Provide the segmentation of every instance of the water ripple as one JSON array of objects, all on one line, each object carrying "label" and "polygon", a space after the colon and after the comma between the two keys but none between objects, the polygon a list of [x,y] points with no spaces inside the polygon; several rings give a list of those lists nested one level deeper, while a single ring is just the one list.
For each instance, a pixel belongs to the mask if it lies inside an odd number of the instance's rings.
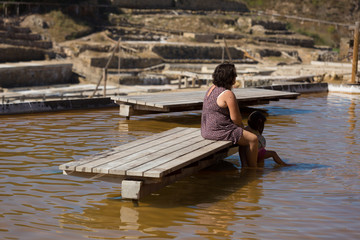
[{"label": "water ripple", "polygon": [[199,239],[342,239],[359,239],[358,214],[360,210],[360,157],[359,98],[347,95],[327,94],[303,95],[296,100],[283,100],[259,107],[266,110],[269,114],[264,133],[269,149],[276,150],[285,161],[297,165],[288,167],[279,167],[268,161],[264,170],[253,171],[240,169],[235,154],[227,160],[231,163],[217,166],[177,182],[144,199],[138,207],[134,207],[131,202],[123,201],[120,194],[121,186],[105,182],[62,175],[58,168],[60,164],[85,157],[137,139],[179,126],[199,127],[201,113],[197,111],[182,113],[135,116],[131,121],[118,117],[118,109],[110,109],[10,116],[1,116],[0,161],[0,222],[0,235],[2,239],[108,239],[141,238],[159,239],[170,238]]}]

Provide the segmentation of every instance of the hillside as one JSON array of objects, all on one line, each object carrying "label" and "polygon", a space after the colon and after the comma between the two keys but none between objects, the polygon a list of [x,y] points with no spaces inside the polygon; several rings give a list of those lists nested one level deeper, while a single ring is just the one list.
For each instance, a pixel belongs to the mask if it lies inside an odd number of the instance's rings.
[{"label": "hillside", "polygon": [[[265,1],[246,1],[248,11],[214,11],[204,10],[200,7],[196,10],[167,8],[161,9],[156,8],[158,0],[152,9],[149,1],[147,8],[143,10],[140,5],[133,8],[110,7],[103,11],[88,5],[81,6],[79,11],[73,5],[69,8],[51,9],[38,14],[28,14],[4,20],[3,37],[3,43],[16,43],[11,39],[6,39],[9,35],[7,24],[14,22],[23,28],[30,29],[34,33],[42,35],[42,40],[52,41],[54,53],[47,50],[42,55],[46,58],[67,58],[72,59],[75,71],[88,80],[98,81],[103,69],[106,65],[114,71],[121,65],[122,71],[134,74],[129,79],[143,70],[166,63],[192,64],[213,63],[221,62],[225,55],[224,44],[226,39],[230,53],[236,63],[248,63],[252,64],[260,62],[273,66],[309,63],[314,60],[339,61],[337,50],[340,45],[340,37],[351,37],[351,32],[347,26],[342,26],[337,23],[352,24],[359,11],[355,1],[351,8],[342,2],[314,0],[310,1],[279,1],[275,0]],[[110,56],[118,40],[121,40],[121,50],[118,57],[107,63]],[[333,21],[333,23],[316,22],[316,20]],[[301,17],[312,18],[300,20],[294,17]],[[16,44],[24,43],[24,40],[17,40]],[[6,44],[3,51],[10,49]],[[191,8],[197,7],[194,1]],[[1,54],[5,57],[13,54]],[[212,0],[218,4],[220,0]],[[19,53],[20,46],[15,49]]]},{"label": "hillside", "polygon": [[[332,22],[352,25],[359,20],[360,14],[360,2],[356,0],[290,0],[292,1],[284,0],[243,0],[252,11],[262,11],[266,13],[302,17]],[[291,29],[300,33],[305,34],[314,38],[317,44],[322,44],[337,48],[339,47],[340,37],[352,37],[351,33],[347,27],[343,27],[331,24],[318,24],[314,22],[287,19],[283,19],[288,22]]]},{"label": "hillside", "polygon": [[360,2],[356,0],[265,0],[241,0],[241,2],[245,2],[251,10],[262,10],[264,11],[271,10],[275,11],[280,14],[288,15],[292,15],[319,19],[336,22],[343,23],[350,23],[354,22],[359,18],[359,14]]}]

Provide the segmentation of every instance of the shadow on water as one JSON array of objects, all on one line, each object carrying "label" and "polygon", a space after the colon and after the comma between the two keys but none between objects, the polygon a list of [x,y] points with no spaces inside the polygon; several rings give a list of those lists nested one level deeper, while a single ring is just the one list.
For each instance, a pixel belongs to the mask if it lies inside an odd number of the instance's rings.
[{"label": "shadow on water", "polygon": [[223,161],[218,164],[203,170],[194,175],[167,186],[156,193],[143,199],[142,202],[152,205],[153,207],[164,208],[170,208],[182,206],[195,206],[200,204],[217,202],[233,194],[243,187],[252,182],[262,179],[264,172],[261,170],[248,169],[242,170],[232,163],[225,161]]},{"label": "shadow on water", "polygon": [[195,206],[199,204],[218,202],[231,196],[235,196],[240,192],[249,194],[249,191],[256,191],[256,196],[260,198],[262,181],[267,174],[283,171],[306,171],[310,170],[330,167],[331,166],[313,163],[298,163],[292,166],[280,166],[276,164],[271,160],[267,160],[264,169],[241,169],[238,163],[238,155],[233,155],[226,160],[201,171],[196,174],[168,186],[156,193],[146,197],[141,201],[154,207],[163,208],[169,208],[187,205],[188,206]]},{"label": "shadow on water", "polygon": [[273,106],[268,106],[270,107],[266,107],[267,112],[269,115],[276,116],[290,115],[303,114],[309,114],[317,111],[313,110],[308,110],[302,109],[288,108]]},{"label": "shadow on water", "polygon": [[[228,160],[203,170],[194,175],[170,185],[140,201],[139,207],[134,207],[131,201],[121,200],[117,197],[108,197],[96,203],[89,202],[82,212],[67,212],[60,216],[61,225],[65,228],[70,228],[81,225],[86,228],[105,229],[137,230],[146,235],[166,237],[170,235],[162,230],[171,226],[181,228],[185,225],[194,223],[207,226],[209,233],[213,230],[225,232],[230,235],[232,231],[228,228],[234,218],[239,218],[240,209],[246,219],[255,219],[262,216],[260,202],[264,194],[263,184],[265,175],[280,171],[304,171],[316,168],[323,168],[328,166],[317,164],[297,164],[296,166],[259,169],[240,169],[234,161],[235,157]],[[127,235],[126,231],[119,233]],[[103,222],[107,224],[98,224]]]},{"label": "shadow on water", "polygon": [[150,120],[168,123],[175,123],[183,125],[189,125],[200,124],[201,120],[201,112],[179,112],[174,113],[157,115],[150,115],[145,117],[147,118],[139,118],[138,120],[142,121],[146,121]]},{"label": "shadow on water", "polygon": [[[165,113],[151,114],[145,115],[133,116],[130,121],[134,120],[134,121],[146,123],[154,121],[154,122],[167,123],[175,123],[179,125],[188,126],[199,125],[201,122],[201,110],[196,110],[198,111],[187,111],[179,112]],[[268,111],[265,109],[256,108],[248,107],[241,107],[240,111],[241,111],[242,116],[246,119],[249,115],[252,112],[257,110],[265,113]],[[130,120],[123,120],[122,118],[121,122],[124,123]]]},{"label": "shadow on water", "polygon": [[[304,171],[318,169],[326,168],[330,168],[332,166],[320,164],[314,163],[296,163],[296,165],[287,167],[281,167],[278,171]],[[277,170],[277,168],[275,169]]]},{"label": "shadow on water", "polygon": [[[240,202],[244,202],[239,207],[243,208],[247,211],[251,212],[259,210],[258,203],[263,195],[262,191],[262,179],[265,173],[261,170],[241,170],[234,164],[225,161],[221,163],[213,166],[183,180],[170,185],[140,201],[139,207],[134,207],[131,201],[119,200],[118,196],[106,198],[95,204],[89,203],[84,207],[82,212],[68,212],[60,215],[61,225],[65,228],[70,228],[76,225],[80,225],[86,228],[109,229],[138,230],[146,235],[149,229],[153,229],[150,236],[163,236],[164,232],[158,229],[165,229],[168,227],[178,227],[182,228],[186,221],[213,225],[223,231],[227,231],[227,222],[234,218],[236,214],[234,210]],[[226,221],[220,220],[226,215]],[[107,224],[97,224],[100,222],[107,222]],[[223,222],[218,226],[217,221]],[[213,218],[217,215],[222,218]]]}]

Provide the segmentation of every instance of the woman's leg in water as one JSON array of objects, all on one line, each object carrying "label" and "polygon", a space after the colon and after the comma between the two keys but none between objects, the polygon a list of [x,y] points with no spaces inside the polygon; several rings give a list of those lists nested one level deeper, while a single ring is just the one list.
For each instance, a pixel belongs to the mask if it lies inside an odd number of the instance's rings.
[{"label": "woman's leg in water", "polygon": [[244,167],[248,167],[248,163],[246,162],[248,162],[247,158],[246,154],[247,156],[247,150],[248,146],[239,146],[238,151],[239,151],[239,155],[241,163],[241,167],[244,168]]},{"label": "woman's leg in water", "polygon": [[248,166],[246,167],[257,167],[258,147],[258,139],[256,135],[248,131],[244,130],[243,129],[243,134],[238,143],[241,146],[248,146],[248,148],[246,152],[247,164]]}]

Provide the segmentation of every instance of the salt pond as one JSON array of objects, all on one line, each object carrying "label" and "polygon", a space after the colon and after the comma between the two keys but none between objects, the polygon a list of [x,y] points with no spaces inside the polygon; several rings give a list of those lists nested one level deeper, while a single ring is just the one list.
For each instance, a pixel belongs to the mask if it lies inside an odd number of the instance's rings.
[{"label": "salt pond", "polygon": [[99,152],[124,143],[178,126],[191,127],[200,127],[200,112],[177,113],[134,117],[129,121],[119,117],[117,108],[103,110],[62,112],[48,114],[0,116],[1,129],[0,147],[0,238],[5,239],[101,239],[145,238],[154,239],[166,238],[191,239],[360,239],[360,213],[360,129],[359,125],[360,107],[360,95],[330,94],[303,95],[296,100],[284,100],[257,107],[268,110],[269,115],[264,134],[267,139],[268,147],[277,151],[284,160],[298,165],[289,167],[278,167],[269,161],[264,170],[252,171],[238,169],[237,156],[231,156],[228,160],[236,166],[222,165],[201,172],[167,187],[143,200],[137,208],[130,202],[121,200],[120,185],[62,175],[58,168],[60,164]]}]

